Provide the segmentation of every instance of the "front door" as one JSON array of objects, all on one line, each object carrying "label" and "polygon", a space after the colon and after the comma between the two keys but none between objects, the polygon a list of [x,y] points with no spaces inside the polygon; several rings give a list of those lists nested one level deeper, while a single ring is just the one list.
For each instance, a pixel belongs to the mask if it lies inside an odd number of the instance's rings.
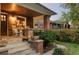
[{"label": "front door", "polygon": [[0,26],[1,26],[0,31],[1,29],[1,34],[2,36],[6,36],[7,34],[7,16],[5,14],[1,14],[1,20],[0,21],[1,25]]}]

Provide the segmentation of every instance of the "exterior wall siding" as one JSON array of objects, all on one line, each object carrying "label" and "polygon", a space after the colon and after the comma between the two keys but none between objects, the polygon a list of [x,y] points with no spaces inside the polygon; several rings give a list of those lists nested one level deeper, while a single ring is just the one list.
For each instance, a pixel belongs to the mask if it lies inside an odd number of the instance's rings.
[{"label": "exterior wall siding", "polygon": [[44,18],[43,17],[45,16],[41,15],[43,16],[38,16],[33,18],[33,28],[35,28],[35,24],[38,24],[38,28],[41,29],[45,28],[44,27]]}]

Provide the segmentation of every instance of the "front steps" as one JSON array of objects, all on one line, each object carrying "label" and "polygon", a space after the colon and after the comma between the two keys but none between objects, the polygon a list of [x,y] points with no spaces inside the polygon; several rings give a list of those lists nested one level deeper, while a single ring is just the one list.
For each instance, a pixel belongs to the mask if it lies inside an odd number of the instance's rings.
[{"label": "front steps", "polygon": [[11,55],[36,55],[37,54],[36,51],[31,48],[29,43],[27,41],[25,42],[19,42],[9,45],[6,46],[9,47],[8,54]]},{"label": "front steps", "polygon": [[17,43],[18,42],[22,42],[22,38],[20,37],[8,37],[7,40],[8,40],[8,44]]},{"label": "front steps", "polygon": [[9,47],[8,54],[12,54],[16,53],[20,51],[31,49],[30,45],[26,42],[16,42],[18,43],[14,43],[10,45],[11,44],[7,45],[8,49]]},{"label": "front steps", "polygon": [[[12,43],[14,42],[7,44],[8,45],[4,47],[0,47],[1,54],[8,55],[36,55],[37,54],[35,50],[33,50],[30,46],[30,42],[29,44],[26,40],[25,42],[21,41],[17,41],[17,42]],[[3,50],[3,54],[2,52]]]},{"label": "front steps", "polygon": [[35,51],[31,49],[26,49],[28,50],[19,51],[19,52],[12,54],[15,55],[37,55],[36,51]]}]

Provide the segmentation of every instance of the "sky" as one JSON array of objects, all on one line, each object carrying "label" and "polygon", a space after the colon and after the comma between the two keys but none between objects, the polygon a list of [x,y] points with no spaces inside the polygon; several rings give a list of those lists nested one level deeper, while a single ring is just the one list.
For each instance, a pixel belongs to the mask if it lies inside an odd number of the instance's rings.
[{"label": "sky", "polygon": [[62,3],[42,3],[42,5],[43,5],[57,13],[57,15],[52,15],[50,18],[50,20],[55,21],[55,20],[59,20],[62,15],[62,12],[68,12],[68,9],[66,9],[62,7],[61,6]]}]

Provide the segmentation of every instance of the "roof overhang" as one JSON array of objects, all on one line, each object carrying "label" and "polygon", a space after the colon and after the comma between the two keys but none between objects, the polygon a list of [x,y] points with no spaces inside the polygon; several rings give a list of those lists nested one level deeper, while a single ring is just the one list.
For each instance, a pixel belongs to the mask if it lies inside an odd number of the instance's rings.
[{"label": "roof overhang", "polygon": [[17,5],[20,5],[30,9],[40,13],[44,15],[55,15],[56,13],[48,8],[38,3],[20,3]]},{"label": "roof overhang", "polygon": [[18,3],[14,4],[16,3],[1,3],[1,12],[5,12],[10,14],[23,16],[31,16],[29,17],[33,16],[32,17],[43,15],[42,14],[33,10],[22,6],[17,4]]},{"label": "roof overhang", "polygon": [[53,15],[57,14],[53,11],[42,5],[38,3],[1,3],[1,11],[5,12],[3,11],[10,13],[14,14],[12,13],[25,16],[34,16],[47,15]]}]

